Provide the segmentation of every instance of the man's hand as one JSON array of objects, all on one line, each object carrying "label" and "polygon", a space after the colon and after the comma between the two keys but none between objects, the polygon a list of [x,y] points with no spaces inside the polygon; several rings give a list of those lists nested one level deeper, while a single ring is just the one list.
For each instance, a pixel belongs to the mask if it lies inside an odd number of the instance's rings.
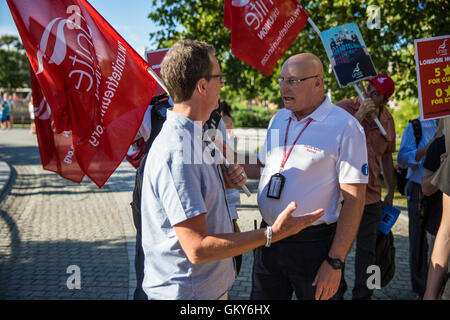
[{"label": "man's hand", "polygon": [[342,271],[333,269],[331,265],[325,260],[321,265],[315,278],[311,286],[316,286],[316,290],[315,297],[316,300],[327,300],[331,298],[335,295],[338,290],[342,274]]},{"label": "man's hand", "polygon": [[364,119],[373,120],[377,115],[377,113],[378,109],[371,98],[367,98],[364,100],[362,100],[360,106],[358,110],[355,114],[355,116],[361,123]]},{"label": "man's hand", "polygon": [[324,213],[324,209],[319,209],[313,212],[301,215],[302,216],[294,217],[293,218],[292,213],[296,210],[297,206],[295,202],[290,202],[286,208],[286,209],[281,212],[272,226],[272,230],[273,234],[272,238],[272,242],[278,241],[284,238],[295,234],[299,232],[309,226],[315,221],[321,217]]},{"label": "man's hand", "polygon": [[231,165],[230,165],[227,169],[225,165],[221,165],[222,170],[225,182],[225,185],[227,189],[232,189],[237,188],[242,186],[246,183],[247,179],[244,169],[240,165],[235,164]]},{"label": "man's hand", "polygon": [[449,154],[449,152],[447,152],[440,155],[440,165],[442,165],[442,164],[448,156]]}]

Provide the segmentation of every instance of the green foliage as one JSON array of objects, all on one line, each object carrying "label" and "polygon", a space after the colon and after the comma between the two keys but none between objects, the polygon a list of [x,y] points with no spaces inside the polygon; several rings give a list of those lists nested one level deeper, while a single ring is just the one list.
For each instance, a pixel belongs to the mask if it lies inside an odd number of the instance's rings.
[{"label": "green foliage", "polygon": [[397,136],[401,137],[405,128],[408,124],[410,120],[417,118],[419,115],[419,103],[417,99],[407,99],[400,102],[400,108],[392,112],[392,115],[395,120],[395,128]]},{"label": "green foliage", "polygon": [[[395,100],[417,97],[417,85],[413,43],[414,39],[423,38],[448,34],[450,4],[448,0],[342,0],[306,1],[300,0],[302,4],[319,29],[324,30],[344,24],[354,22],[358,25],[378,72],[391,74],[396,84]],[[222,98],[233,101],[241,99],[249,100],[257,97],[262,100],[268,100],[275,103],[279,102],[278,87],[274,79],[279,73],[283,61],[290,56],[302,52],[311,52],[317,55],[323,62],[327,71],[329,64],[324,48],[318,36],[308,24],[294,42],[269,78],[234,57],[231,53],[231,32],[223,27],[223,1],[219,0],[171,0],[165,1],[151,0],[155,9],[148,17],[164,28],[149,35],[157,42],[160,48],[171,46],[177,40],[187,38],[203,40],[213,45],[216,49],[217,56],[222,65],[223,71],[228,74],[228,84],[223,91]],[[349,87],[341,89],[338,85],[332,72],[325,80],[327,89],[331,90],[334,102],[345,98],[355,96],[354,88]],[[369,30],[366,25],[368,18],[366,11],[369,5],[378,5],[381,10],[381,29]]]},{"label": "green foliage", "polygon": [[0,87],[6,89],[10,92],[17,88],[30,86],[29,62],[21,42],[16,36],[4,35],[0,37]]},{"label": "green foliage", "polygon": [[239,109],[232,111],[233,123],[234,127],[238,128],[240,127],[263,128],[267,128],[270,121],[273,116],[277,110],[273,110],[258,108],[254,108],[253,110]]}]

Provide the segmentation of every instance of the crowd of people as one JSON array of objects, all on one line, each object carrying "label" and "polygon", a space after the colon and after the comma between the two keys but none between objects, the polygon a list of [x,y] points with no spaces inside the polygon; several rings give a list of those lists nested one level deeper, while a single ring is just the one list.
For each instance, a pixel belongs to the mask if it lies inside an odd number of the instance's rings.
[{"label": "crowd of people", "polygon": [[33,102],[31,97],[29,101],[26,99],[21,99],[15,92],[12,96],[6,92],[1,94],[0,111],[0,122],[1,126],[0,126],[2,130],[9,130],[13,128],[14,120],[14,108],[17,108],[18,103],[20,107],[20,105],[26,103],[28,104],[28,112],[30,120],[30,134],[36,134],[36,130],[34,118],[34,107]]},{"label": "crowd of people", "polygon": [[[205,132],[208,119],[217,105],[226,77],[221,71],[212,46],[202,41],[180,40],[170,49],[161,64],[161,76],[173,101],[173,108],[167,111],[167,119],[151,147],[145,162],[142,185],[141,228],[143,259],[143,275],[140,287],[147,299],[226,299],[238,271],[235,257],[254,249],[251,299],[291,299],[294,292],[298,299],[342,299],[347,286],[344,279],[345,259],[356,239],[355,280],[352,299],[370,299],[373,292],[367,285],[367,267],[375,264],[377,228],[384,208],[393,205],[395,174],[392,155],[396,150],[394,121],[386,106],[395,90],[395,83],[387,74],[381,74],[367,82],[363,97],[347,99],[334,104],[325,93],[323,65],[319,58],[309,53],[297,54],[286,60],[277,79],[284,108],[277,112],[270,122],[265,143],[259,152],[256,164],[237,163],[227,166],[217,162],[200,133]],[[438,299],[447,269],[450,232],[449,214],[449,160],[436,120],[420,121],[422,135],[416,140],[411,123],[404,131],[398,155],[398,164],[408,168],[406,191],[408,203],[411,279],[412,290],[422,299]],[[241,232],[235,228],[236,210],[232,199],[235,189],[244,185],[248,178],[259,179],[257,200],[262,219],[261,226],[253,231]],[[232,127],[231,114],[225,112],[218,128],[225,137]],[[191,152],[188,157],[207,159],[199,163],[185,162],[186,145]],[[384,135],[373,121],[376,116],[386,131]],[[387,194],[382,194],[380,170],[387,188]],[[430,261],[427,249],[427,232],[429,248],[433,248]]]}]

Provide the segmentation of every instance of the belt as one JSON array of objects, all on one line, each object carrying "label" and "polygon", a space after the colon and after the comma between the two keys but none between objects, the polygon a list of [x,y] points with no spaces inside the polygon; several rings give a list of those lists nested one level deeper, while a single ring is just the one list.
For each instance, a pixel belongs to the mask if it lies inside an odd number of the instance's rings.
[{"label": "belt", "polygon": [[[324,240],[329,240],[333,238],[336,230],[337,223],[328,224],[324,223],[316,226],[311,226],[304,229],[298,233],[283,239],[279,242],[310,242]],[[261,223],[261,228],[267,227],[268,225],[263,219]]]}]

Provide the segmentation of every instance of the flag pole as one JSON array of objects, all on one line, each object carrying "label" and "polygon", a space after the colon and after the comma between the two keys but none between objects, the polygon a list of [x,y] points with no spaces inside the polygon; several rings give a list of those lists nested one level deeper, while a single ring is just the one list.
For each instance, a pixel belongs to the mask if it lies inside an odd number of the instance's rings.
[{"label": "flag pole", "polygon": [[[321,39],[321,35],[320,31],[317,26],[312,20],[309,16],[307,22],[312,26],[313,29],[319,36]],[[386,132],[379,120],[376,116],[374,120],[383,135],[386,136],[387,133]],[[361,91],[357,85],[358,84],[353,84],[353,86],[363,101],[365,98]]]},{"label": "flag pole", "polygon": [[153,71],[151,67],[148,67],[147,70],[156,81],[164,90],[168,95],[169,93],[166,87],[162,81],[157,74]]},{"label": "flag pole", "polygon": [[321,35],[320,31],[317,26],[312,20],[311,17],[308,17],[308,20],[307,20],[310,25],[311,25],[313,29],[319,36],[321,39]]},{"label": "flag pole", "polygon": [[[207,138],[209,143],[213,146],[215,150],[218,154],[222,163],[224,163],[227,168],[231,165],[230,161],[228,161],[226,157],[220,149],[220,146],[216,145],[219,144],[219,139],[211,137],[209,134],[208,129],[205,133],[204,138]],[[249,197],[251,196],[251,193],[245,184],[241,186],[241,187],[245,194]],[[226,144],[226,140],[223,140],[222,143]]]}]

